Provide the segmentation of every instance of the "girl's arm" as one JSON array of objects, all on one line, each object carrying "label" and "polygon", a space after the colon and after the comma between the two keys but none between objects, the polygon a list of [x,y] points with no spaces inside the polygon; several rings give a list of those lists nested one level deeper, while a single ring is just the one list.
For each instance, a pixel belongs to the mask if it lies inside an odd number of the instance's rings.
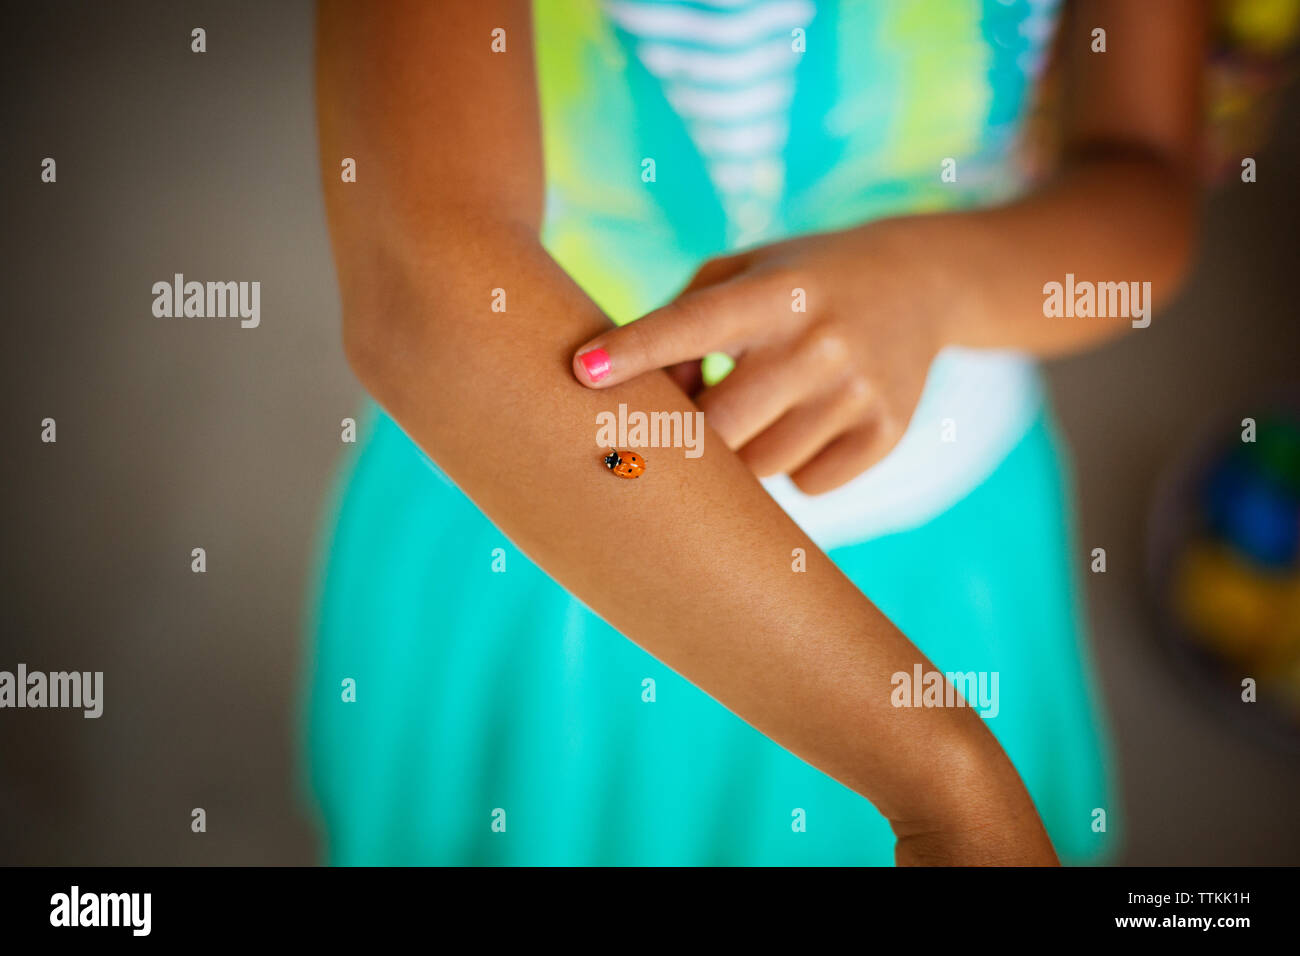
[{"label": "girl's arm", "polygon": [[[927,661],[785,515],[717,435],[709,431],[699,460],[665,448],[651,455],[645,475],[629,482],[609,475],[595,441],[596,415],[625,402],[631,410],[693,412],[693,402],[659,370],[605,393],[584,389],[569,372],[573,349],[609,323],[538,244],[543,186],[528,3],[505,4],[322,3],[318,29],[318,89],[322,168],[343,304],[345,349],[360,381],[406,431],[529,557],[612,625],[779,743],[870,799],[895,826],[899,862],[1050,863],[1056,859],[1026,791],[994,738],[971,708],[893,708],[891,675]],[[341,158],[357,159],[357,183],[339,182]],[[490,52],[491,30],[506,29],[507,53]],[[494,287],[507,290],[507,312],[490,310]],[[795,547],[807,553],[807,574],[791,572]]]}]

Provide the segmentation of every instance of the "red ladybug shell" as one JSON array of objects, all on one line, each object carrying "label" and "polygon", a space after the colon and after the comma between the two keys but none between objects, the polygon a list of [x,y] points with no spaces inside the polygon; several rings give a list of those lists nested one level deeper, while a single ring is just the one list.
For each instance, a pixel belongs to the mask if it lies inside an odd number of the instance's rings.
[{"label": "red ladybug shell", "polygon": [[609,469],[618,477],[630,479],[639,477],[645,471],[645,461],[641,456],[633,452],[611,450],[610,454],[605,457],[604,462]]}]

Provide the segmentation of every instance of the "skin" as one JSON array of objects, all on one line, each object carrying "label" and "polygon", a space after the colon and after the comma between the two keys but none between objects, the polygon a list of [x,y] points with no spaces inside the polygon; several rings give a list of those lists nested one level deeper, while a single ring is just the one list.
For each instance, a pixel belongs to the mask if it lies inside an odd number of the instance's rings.
[{"label": "skin", "polygon": [[[595,443],[596,414],[617,408],[693,412],[697,403],[662,366],[712,350],[701,342],[615,368],[619,378],[592,389],[574,377],[574,355],[592,341],[610,341],[609,322],[540,246],[543,180],[528,3],[434,5],[421,2],[373,4],[333,1],[319,6],[317,76],[322,173],[343,306],[345,351],[358,378],[376,400],[520,548],[597,614],[771,738],[870,800],[892,822],[899,864],[1055,864],[1056,857],[1020,778],[982,721],[970,708],[894,708],[890,675],[931,663],[843,576],[762,489],[745,458],[730,449],[743,408],[710,424],[701,459],[660,453],[635,481],[612,478]],[[1124,220],[1149,230],[1174,204],[1150,198],[1141,184],[1161,176],[1146,170],[1109,194],[1106,167],[1039,211],[1006,211],[1018,235],[1060,237],[1060,229],[1040,218],[1072,209],[1085,218],[1119,215],[1127,196],[1144,207]],[[846,273],[815,262],[825,256],[874,270],[873,239],[811,239],[781,283],[788,311],[788,277],[819,274],[821,301]],[[999,234],[998,281],[987,275],[969,297],[1041,310],[1041,295],[1024,293],[1017,278],[1057,268],[1050,256],[1024,270],[1025,250]],[[899,367],[917,368],[938,343],[910,341],[880,317],[853,337],[910,358]],[[973,343],[988,344],[1012,330],[973,305],[963,328]],[[1068,259],[1079,273],[1107,267],[1112,255],[1081,242]],[[900,285],[889,306],[894,315],[911,314],[919,305]],[[636,541],[635,561],[610,556],[610,541]],[[342,156],[357,158],[358,182],[339,183]],[[835,320],[849,326],[857,293],[845,292]],[[489,52],[490,31],[507,29],[508,54]],[[507,312],[490,311],[493,288],[508,289]],[[807,573],[790,570],[795,547],[807,553]],[[1108,228],[1079,226],[1083,235],[1114,241]],[[506,447],[527,472],[501,467]],[[1148,268],[1153,259],[1120,262],[1126,272]],[[884,382],[889,363],[881,361],[867,381]],[[986,220],[972,227],[997,234],[1003,226]]]}]

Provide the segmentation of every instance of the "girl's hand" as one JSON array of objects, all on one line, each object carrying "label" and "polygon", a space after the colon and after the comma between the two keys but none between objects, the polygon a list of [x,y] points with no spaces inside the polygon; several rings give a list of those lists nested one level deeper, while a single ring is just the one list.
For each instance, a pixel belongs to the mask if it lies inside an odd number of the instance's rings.
[{"label": "girl's hand", "polygon": [[[912,247],[905,220],[791,240],[707,262],[676,300],[632,323],[606,332],[577,349],[572,365],[578,380],[591,388],[604,389],[656,368],[667,368],[704,411],[711,426],[759,477],[786,472],[806,494],[822,493],[843,484],[883,458],[900,440],[918,403],[930,364],[940,347],[941,291],[921,249]],[[735,368],[720,383],[702,388],[700,359],[718,351],[736,359]]]}]

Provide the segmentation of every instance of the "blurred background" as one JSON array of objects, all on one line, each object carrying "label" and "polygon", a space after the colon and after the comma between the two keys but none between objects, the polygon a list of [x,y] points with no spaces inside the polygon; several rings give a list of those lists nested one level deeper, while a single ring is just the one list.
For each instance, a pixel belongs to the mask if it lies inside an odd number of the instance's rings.
[{"label": "blurred background", "polygon": [[[341,454],[340,419],[362,415],[365,403],[337,341],[340,316],[317,174],[311,74],[313,9],[309,2],[187,3],[29,4],[9,12],[3,37],[7,148],[3,151],[5,315],[0,651],[0,669],[104,671],[106,716],[88,721],[76,710],[0,710],[0,864],[298,864],[318,861],[318,839],[298,779],[299,694],[308,664],[301,621],[317,530]],[[1138,335],[1048,368],[1053,397],[1073,449],[1089,622],[1119,763],[1126,864],[1300,864],[1300,753],[1287,709],[1257,715],[1240,702],[1239,677],[1264,667],[1272,690],[1300,684],[1293,640],[1300,612],[1294,542],[1282,529],[1299,460],[1283,389],[1300,384],[1296,218],[1300,210],[1300,97],[1294,83],[1278,105],[1269,143],[1257,149],[1258,183],[1242,185],[1235,170],[1208,198],[1201,261],[1182,300]],[[260,280],[262,326],[246,330],[235,320],[166,321],[153,318],[151,285],[178,272],[196,279]],[[1237,461],[1241,418],[1274,409],[1262,452]],[[1107,573],[1089,574],[1089,551],[1106,548]],[[40,182],[42,158],[57,159],[57,183]],[[207,53],[190,53],[192,28],[206,29]],[[58,443],[41,443],[41,421],[56,419]],[[191,550],[206,549],[207,573],[191,573]],[[190,832],[194,807],[207,810],[207,833]]]}]

